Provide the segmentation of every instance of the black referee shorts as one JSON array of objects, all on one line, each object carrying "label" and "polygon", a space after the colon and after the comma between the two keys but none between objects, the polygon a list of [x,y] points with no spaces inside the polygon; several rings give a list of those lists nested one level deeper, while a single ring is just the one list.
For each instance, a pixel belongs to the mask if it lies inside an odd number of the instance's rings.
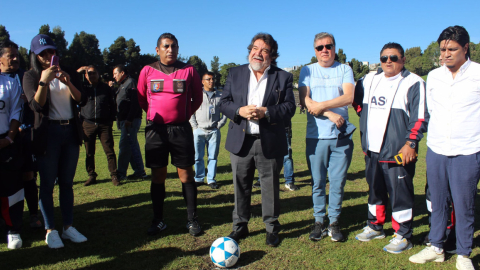
[{"label": "black referee shorts", "polygon": [[193,166],[195,162],[195,156],[193,132],[190,123],[188,121],[178,124],[160,124],[149,122],[145,128],[145,135],[146,139],[145,150],[145,165],[149,168],[162,168],[168,165],[168,155],[171,154],[171,164],[180,168],[185,168]]}]

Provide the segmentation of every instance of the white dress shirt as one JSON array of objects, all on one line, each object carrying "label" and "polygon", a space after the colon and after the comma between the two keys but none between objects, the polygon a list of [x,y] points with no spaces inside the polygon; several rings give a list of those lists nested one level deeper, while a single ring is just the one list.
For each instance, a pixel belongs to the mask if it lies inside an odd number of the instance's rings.
[{"label": "white dress shirt", "polygon": [[459,69],[454,80],[452,74],[445,65],[434,70],[429,73],[427,81],[427,104],[430,117],[427,139],[427,146],[435,153],[447,156],[468,155],[476,153],[480,151],[480,64],[473,62],[468,59]]},{"label": "white dress shirt", "polygon": [[[260,79],[257,81],[256,77],[249,64],[250,73],[250,77],[248,87],[248,101],[247,105],[257,105],[257,107],[261,107],[263,102],[264,97],[267,84],[267,74],[270,66],[267,67],[264,72]],[[247,120],[246,133],[249,134],[260,134],[260,132],[258,120]]]}]

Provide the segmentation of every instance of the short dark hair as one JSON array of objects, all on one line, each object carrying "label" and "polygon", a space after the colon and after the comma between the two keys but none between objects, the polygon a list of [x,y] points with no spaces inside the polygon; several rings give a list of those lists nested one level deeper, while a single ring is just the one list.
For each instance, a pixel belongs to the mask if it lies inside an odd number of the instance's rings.
[{"label": "short dark hair", "polygon": [[0,57],[1,57],[6,53],[5,49],[8,48],[14,48],[18,50],[18,45],[15,43],[9,40],[5,40],[7,41],[0,42]]},{"label": "short dark hair", "polygon": [[215,77],[215,74],[213,72],[209,71],[208,71],[204,73],[201,78],[202,78],[202,80],[205,75],[209,75]]},{"label": "short dark hair", "polygon": [[[441,41],[446,40],[451,40],[455,41],[461,45],[463,47],[470,42],[469,34],[468,33],[464,27],[456,25],[457,26],[451,26],[444,29],[437,40],[437,42],[440,46]],[[468,46],[466,55],[466,59],[470,57],[470,46]]]},{"label": "short dark hair", "polygon": [[[270,46],[270,52],[271,64],[275,66],[277,65],[276,59],[279,57],[278,48],[278,44],[277,42],[270,34],[266,33],[257,33],[252,39],[250,44],[247,48],[250,54],[251,51],[256,40],[260,39],[264,41],[265,43],[266,44]],[[248,60],[248,55],[247,58]]]},{"label": "short dark hair", "polygon": [[161,40],[164,39],[170,39],[174,41],[177,45],[178,47],[179,45],[177,38],[172,34],[170,33],[164,33],[162,34],[161,34],[157,41],[157,47],[160,47]]},{"label": "short dark hair", "polygon": [[125,74],[129,74],[128,73],[124,65],[123,64],[119,64],[115,66],[114,65],[113,71],[116,69],[118,69],[119,74],[120,72],[124,72]]},{"label": "short dark hair", "polygon": [[386,44],[385,44],[382,49],[380,53],[380,55],[382,54],[384,50],[389,49],[397,49],[401,55],[402,59],[404,56],[404,51],[403,47],[399,44],[394,42],[390,42]]}]

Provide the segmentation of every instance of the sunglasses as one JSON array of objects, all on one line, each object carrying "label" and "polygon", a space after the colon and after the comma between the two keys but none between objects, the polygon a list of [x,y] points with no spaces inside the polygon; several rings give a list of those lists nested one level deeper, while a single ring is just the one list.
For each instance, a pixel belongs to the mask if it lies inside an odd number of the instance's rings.
[{"label": "sunglasses", "polygon": [[314,48],[316,49],[316,50],[320,52],[321,51],[323,51],[324,47],[328,50],[331,50],[334,45],[332,44],[327,44],[325,45],[320,45]]},{"label": "sunglasses", "polygon": [[382,56],[381,55],[380,60],[382,63],[386,63],[387,62],[389,57],[391,58],[389,59],[393,62],[397,62],[399,59],[400,58],[396,55],[389,55],[391,56],[386,55],[384,56]]},{"label": "sunglasses", "polygon": [[42,53],[41,51],[39,55],[42,57],[44,57],[48,54],[52,55],[55,54],[55,50],[53,49],[45,49],[47,50],[43,50]]}]

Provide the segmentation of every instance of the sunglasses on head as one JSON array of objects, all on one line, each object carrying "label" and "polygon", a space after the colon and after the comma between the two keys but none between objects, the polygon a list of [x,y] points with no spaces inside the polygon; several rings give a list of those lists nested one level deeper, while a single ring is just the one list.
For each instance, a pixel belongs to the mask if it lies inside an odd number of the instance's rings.
[{"label": "sunglasses on head", "polygon": [[320,45],[314,48],[318,51],[322,51],[324,48],[324,46],[327,50],[331,50],[333,46],[333,44],[328,44],[324,45]]},{"label": "sunglasses on head", "polygon": [[389,55],[391,56],[386,55],[385,56],[381,56],[380,59],[380,60],[382,63],[386,63],[387,62],[389,57],[391,58],[389,59],[393,62],[397,62],[399,58],[397,55]]}]

